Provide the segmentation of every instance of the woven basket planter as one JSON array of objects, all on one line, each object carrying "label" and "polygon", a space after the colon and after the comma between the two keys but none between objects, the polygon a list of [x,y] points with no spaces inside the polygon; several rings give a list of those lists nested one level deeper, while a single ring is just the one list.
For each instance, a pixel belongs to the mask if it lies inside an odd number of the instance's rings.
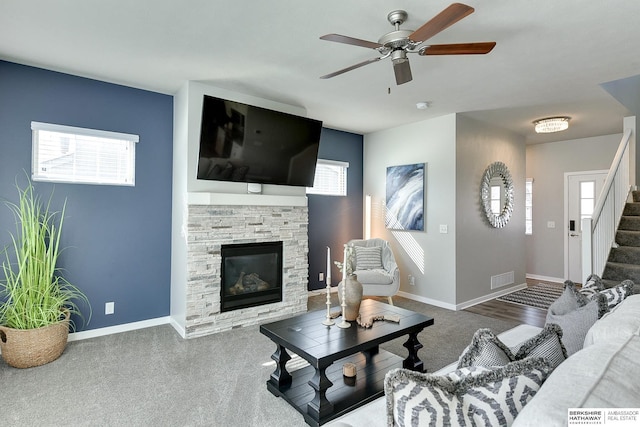
[{"label": "woven basket planter", "polygon": [[32,329],[16,329],[0,326],[0,349],[2,353],[2,357],[8,365],[17,368],[28,368],[43,365],[57,359],[63,352],[66,346],[69,330],[69,312],[66,310],[64,319],[57,323],[40,328]]}]

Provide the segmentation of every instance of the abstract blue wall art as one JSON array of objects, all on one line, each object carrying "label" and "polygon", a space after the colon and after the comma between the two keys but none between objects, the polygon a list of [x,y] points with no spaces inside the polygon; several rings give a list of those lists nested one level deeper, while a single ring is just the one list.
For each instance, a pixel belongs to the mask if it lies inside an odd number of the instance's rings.
[{"label": "abstract blue wall art", "polygon": [[425,163],[408,165],[392,166],[387,168],[386,181],[386,201],[385,224],[388,229],[403,230],[413,230],[424,231],[424,200],[425,178]]}]

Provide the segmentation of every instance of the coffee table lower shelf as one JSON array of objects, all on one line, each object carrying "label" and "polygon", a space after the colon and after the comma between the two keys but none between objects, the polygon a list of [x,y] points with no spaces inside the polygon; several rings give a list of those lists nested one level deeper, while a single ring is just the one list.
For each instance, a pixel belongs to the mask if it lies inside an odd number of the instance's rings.
[{"label": "coffee table lower shelf", "polygon": [[[292,378],[291,385],[279,388],[272,381],[267,381],[267,388],[272,394],[283,398],[303,415],[307,423],[312,426],[319,426],[375,399],[384,394],[384,379],[387,372],[392,369],[403,367],[403,358],[384,350],[379,349],[377,353],[361,352],[336,361],[326,369],[327,378],[334,384],[326,391],[326,397],[333,406],[333,411],[329,415],[316,419],[307,411],[308,403],[314,398],[315,392],[308,383],[315,374],[315,368],[310,365],[290,373]],[[356,378],[348,378],[343,376],[342,366],[348,362],[355,363],[357,370]]]}]

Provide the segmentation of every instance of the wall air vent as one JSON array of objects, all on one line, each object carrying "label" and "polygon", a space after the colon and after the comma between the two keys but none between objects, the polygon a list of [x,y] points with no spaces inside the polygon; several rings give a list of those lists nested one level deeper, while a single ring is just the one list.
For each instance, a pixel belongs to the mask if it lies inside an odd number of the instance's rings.
[{"label": "wall air vent", "polygon": [[497,275],[491,276],[491,289],[494,289],[509,285],[514,283],[514,271],[509,271],[511,272],[504,273]]}]

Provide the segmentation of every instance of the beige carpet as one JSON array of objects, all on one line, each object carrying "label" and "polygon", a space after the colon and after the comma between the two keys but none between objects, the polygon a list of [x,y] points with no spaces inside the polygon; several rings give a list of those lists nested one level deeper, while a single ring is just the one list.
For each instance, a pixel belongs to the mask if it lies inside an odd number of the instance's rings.
[{"label": "beige carpet", "polygon": [[[0,426],[190,426],[259,427],[306,426],[303,417],[283,400],[268,393],[265,383],[275,368],[271,356],[276,346],[258,331],[258,327],[248,327],[185,341],[168,325],[139,330],[69,343],[61,358],[50,364],[25,370],[14,369],[0,361]],[[435,318],[435,325],[426,329],[418,337],[425,347],[418,352],[428,371],[434,371],[455,360],[479,327],[489,327],[500,333],[517,323],[498,320],[462,311],[454,312],[398,297],[393,299],[398,306],[428,314]],[[408,352],[402,345],[405,339],[398,339],[380,346],[404,357]],[[325,296],[316,296],[309,299],[309,307],[322,309]]]}]

